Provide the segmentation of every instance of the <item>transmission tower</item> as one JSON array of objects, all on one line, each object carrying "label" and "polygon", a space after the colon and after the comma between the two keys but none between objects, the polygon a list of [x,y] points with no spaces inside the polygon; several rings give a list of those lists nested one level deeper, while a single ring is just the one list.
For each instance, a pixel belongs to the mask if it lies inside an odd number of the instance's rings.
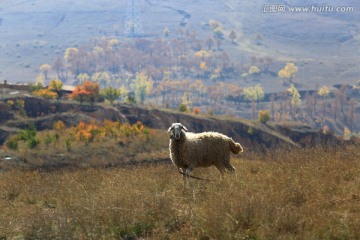
[{"label": "transmission tower", "polygon": [[139,8],[139,1],[141,0],[127,0],[126,11],[125,28],[124,32],[125,36],[133,38],[138,37],[144,34],[143,27],[142,28],[141,14]]}]

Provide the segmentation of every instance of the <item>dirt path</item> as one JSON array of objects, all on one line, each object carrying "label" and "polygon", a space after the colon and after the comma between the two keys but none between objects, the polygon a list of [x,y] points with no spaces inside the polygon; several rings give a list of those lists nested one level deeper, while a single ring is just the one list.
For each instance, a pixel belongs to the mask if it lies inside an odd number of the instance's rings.
[{"label": "dirt path", "polygon": [[185,11],[185,10],[173,8],[174,7],[167,6],[156,4],[152,2],[149,0],[145,0],[145,2],[152,6],[154,6],[169,9],[176,12],[178,14],[182,16],[182,18],[179,24],[179,25],[183,27],[186,26],[186,25],[188,21],[191,17],[191,14]]}]

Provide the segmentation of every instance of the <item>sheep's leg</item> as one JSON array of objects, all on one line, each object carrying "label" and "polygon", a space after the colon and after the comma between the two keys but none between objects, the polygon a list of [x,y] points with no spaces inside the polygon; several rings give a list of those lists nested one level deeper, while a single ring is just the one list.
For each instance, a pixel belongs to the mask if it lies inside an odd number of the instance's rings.
[{"label": "sheep's leg", "polygon": [[226,165],[226,170],[230,172],[229,173],[236,175],[235,176],[235,180],[237,180],[237,176],[235,167],[233,167],[229,162],[227,166]]},{"label": "sheep's leg", "polygon": [[224,174],[224,170],[222,166],[220,165],[219,165],[214,166],[218,169],[221,174],[220,177],[221,182],[223,179]]},{"label": "sheep's leg", "polygon": [[182,173],[184,173],[183,175],[184,185],[186,188],[190,188],[190,180],[189,176],[193,169],[193,167],[192,166],[188,166],[185,170],[186,171]]},{"label": "sheep's leg", "polygon": [[188,167],[185,171],[185,174],[188,178],[190,174],[193,170],[193,168],[191,165],[189,166]]}]

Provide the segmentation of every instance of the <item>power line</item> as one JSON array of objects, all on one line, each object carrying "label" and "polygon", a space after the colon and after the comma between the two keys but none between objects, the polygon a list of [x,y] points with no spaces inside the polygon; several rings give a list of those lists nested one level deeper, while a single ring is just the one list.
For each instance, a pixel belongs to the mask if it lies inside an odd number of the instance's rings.
[{"label": "power line", "polygon": [[144,33],[142,25],[141,14],[140,10],[139,5],[140,0],[127,0],[126,11],[125,28],[124,32],[125,36],[132,38],[141,37]]}]

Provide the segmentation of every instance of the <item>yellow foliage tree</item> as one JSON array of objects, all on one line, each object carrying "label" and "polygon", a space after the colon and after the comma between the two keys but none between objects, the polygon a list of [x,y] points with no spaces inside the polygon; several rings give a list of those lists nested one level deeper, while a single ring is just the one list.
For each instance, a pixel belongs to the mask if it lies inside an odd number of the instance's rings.
[{"label": "yellow foliage tree", "polygon": [[81,84],[85,81],[90,79],[90,76],[89,75],[85,73],[82,73],[78,75],[77,78],[78,83]]},{"label": "yellow foliage tree", "polygon": [[290,88],[287,89],[287,90],[292,97],[291,100],[291,107],[296,110],[299,105],[300,107],[301,101],[301,96],[298,91],[295,87],[294,84],[291,84]]},{"label": "yellow foliage tree", "polygon": [[200,61],[200,69],[204,71],[206,71],[208,68],[206,62],[202,61],[201,63]]},{"label": "yellow foliage tree", "polygon": [[61,80],[57,79],[52,79],[49,84],[48,87],[49,90],[55,92],[57,94],[57,98],[60,98],[61,96],[61,92],[63,84],[63,82]]},{"label": "yellow foliage tree", "polygon": [[250,74],[255,74],[260,72],[260,69],[256,66],[251,66],[248,71],[248,74],[252,75]]},{"label": "yellow foliage tree", "polygon": [[194,54],[196,58],[197,57],[203,59],[204,59],[211,56],[211,53],[205,50],[202,50],[198,51]]},{"label": "yellow foliage tree", "polygon": [[51,68],[52,67],[48,64],[42,64],[40,67],[40,69],[44,75],[45,79],[49,78],[48,77],[48,74]]},{"label": "yellow foliage tree", "polygon": [[77,55],[79,51],[77,48],[67,48],[64,55],[64,60],[67,62],[71,62]]},{"label": "yellow foliage tree", "polygon": [[33,92],[33,93],[35,96],[42,97],[48,99],[54,99],[58,98],[58,94],[55,92],[54,92],[47,88],[48,89],[41,89]]},{"label": "yellow foliage tree", "polygon": [[63,83],[61,80],[57,79],[52,79],[49,84],[48,87],[51,90],[57,92],[55,91],[60,91],[62,89]]},{"label": "yellow foliage tree", "polygon": [[286,80],[292,83],[292,80],[294,76],[298,71],[298,67],[293,63],[287,63],[283,69],[282,69],[278,72],[278,76],[283,79],[285,84],[285,80]]}]

